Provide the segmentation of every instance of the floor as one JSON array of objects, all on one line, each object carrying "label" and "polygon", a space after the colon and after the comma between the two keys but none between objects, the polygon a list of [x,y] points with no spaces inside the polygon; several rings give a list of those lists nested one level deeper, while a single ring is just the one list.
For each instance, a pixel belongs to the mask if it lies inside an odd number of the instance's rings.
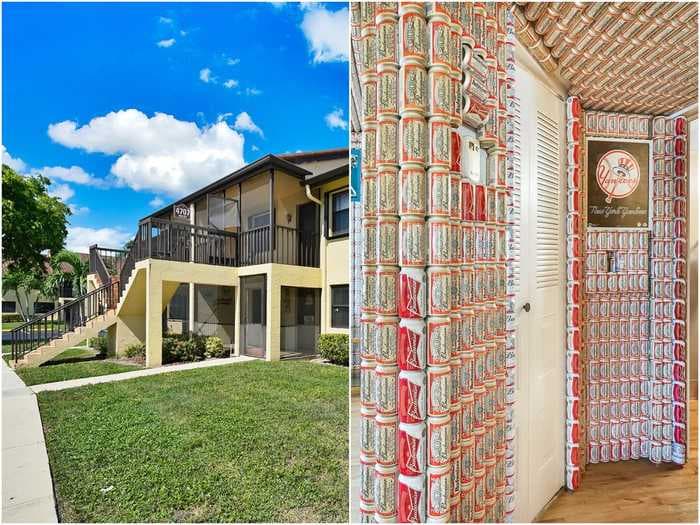
[{"label": "floor", "polygon": [[698,523],[698,434],[697,415],[698,401],[693,399],[690,403],[690,445],[688,462],[683,468],[666,464],[654,465],[645,460],[590,465],[582,478],[581,488],[574,493],[561,493],[539,517],[539,522],[657,522]]},{"label": "floor", "polygon": [[54,493],[40,416],[36,396],[24,384],[4,360],[0,360],[2,368],[2,521],[16,523],[57,522]]},{"label": "floor", "polygon": [[[583,478],[582,487],[575,493],[562,492],[539,517],[538,522],[688,522],[697,523],[698,469],[697,399],[690,402],[690,417],[691,423],[689,461],[683,468],[669,465],[654,465],[645,460],[594,465],[590,465]],[[358,395],[351,398],[351,456],[350,460],[351,522],[359,522],[358,496],[359,492],[359,436],[360,404]]]},{"label": "floor", "polygon": [[31,391],[35,393],[46,391],[54,391],[94,384],[105,383],[161,374],[186,370],[239,363],[254,360],[254,358],[245,356],[234,356],[236,357],[213,359],[208,359],[204,361],[188,363],[169,364],[164,366],[114,374],[82,378],[30,386]]}]

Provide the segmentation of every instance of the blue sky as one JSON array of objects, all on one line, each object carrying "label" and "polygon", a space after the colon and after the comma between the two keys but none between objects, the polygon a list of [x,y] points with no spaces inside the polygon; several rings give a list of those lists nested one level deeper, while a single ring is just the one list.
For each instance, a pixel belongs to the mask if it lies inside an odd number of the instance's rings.
[{"label": "blue sky", "polygon": [[52,179],[52,190],[74,209],[67,244],[71,249],[84,249],[91,243],[117,247],[133,235],[138,220],[157,207],[202,186],[267,153],[279,153],[347,146],[348,60],[348,12],[346,3],[272,3],[190,4],[6,4],[2,5],[3,162],[26,174],[40,172]]}]

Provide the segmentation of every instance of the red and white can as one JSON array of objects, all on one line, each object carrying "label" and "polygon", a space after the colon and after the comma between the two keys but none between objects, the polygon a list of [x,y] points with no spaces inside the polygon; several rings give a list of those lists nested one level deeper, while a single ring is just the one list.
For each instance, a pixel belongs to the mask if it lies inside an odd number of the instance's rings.
[{"label": "red and white can", "polygon": [[399,370],[396,366],[377,365],[375,369],[375,408],[378,414],[392,416],[397,414],[397,382]]},{"label": "red and white can", "polygon": [[396,317],[376,317],[375,322],[374,335],[375,353],[377,364],[384,365],[396,365],[397,359],[398,344],[399,324],[399,319]]},{"label": "red and white can", "polygon": [[428,367],[427,372],[427,411],[428,415],[434,417],[447,416],[450,412],[450,370],[448,365],[441,367]]},{"label": "red and white can", "polygon": [[380,315],[398,315],[398,291],[399,271],[398,267],[390,266],[378,266],[376,273],[376,301],[375,312]]},{"label": "red and white can", "polygon": [[390,518],[397,516],[397,494],[398,470],[396,466],[386,466],[377,464],[375,468],[374,493],[375,513],[382,518]]},{"label": "red and white can", "polygon": [[425,477],[424,475],[411,476],[399,475],[398,521],[401,523],[424,523],[426,516]]},{"label": "red and white can", "polygon": [[427,515],[430,520],[446,521],[449,517],[449,504],[451,488],[450,473],[450,466],[437,468],[429,467],[426,475],[427,485],[426,487],[428,495],[427,506]]},{"label": "red and white can", "polygon": [[403,423],[420,423],[424,422],[426,415],[426,373],[417,371],[401,371],[399,374],[399,420]]},{"label": "red and white can", "polygon": [[374,451],[377,464],[385,466],[392,466],[397,464],[398,460],[397,454],[398,444],[398,435],[399,425],[397,416],[390,416],[376,415],[374,423]]},{"label": "red and white can", "polygon": [[427,461],[428,467],[443,467],[449,465],[450,461],[451,441],[451,420],[449,416],[441,417],[429,417],[427,423],[428,438],[427,457]]},{"label": "red and white can", "polygon": [[426,344],[425,321],[418,319],[401,319],[399,326],[398,365],[401,370],[414,371],[421,371],[425,368],[426,360]]},{"label": "red and white can", "polygon": [[399,221],[397,217],[393,216],[379,216],[377,223],[377,261],[379,265],[397,265],[399,260],[398,254],[399,238]]},{"label": "red and white can", "polygon": [[451,312],[451,269],[448,267],[429,267],[427,273],[427,278],[429,294],[427,311],[428,315],[437,316],[449,315]]},{"label": "red and white can", "polygon": [[402,267],[424,267],[426,263],[426,225],[425,220],[421,217],[406,216],[401,218],[399,228],[399,262]]},{"label": "red and white can", "polygon": [[400,200],[399,209],[401,215],[411,215],[424,216],[426,213],[426,174],[424,169],[420,168],[402,168],[399,176],[400,180],[399,192]]},{"label": "red and white can", "polygon": [[451,336],[450,338],[451,325],[449,317],[428,317],[426,321],[427,331],[427,365],[434,367],[442,367],[448,365],[451,357]]},{"label": "red and white can", "polygon": [[424,269],[414,268],[405,268],[401,270],[399,278],[399,315],[403,318],[419,319],[424,317],[426,313],[427,290],[426,287],[426,275]]},{"label": "red and white can", "polygon": [[[376,178],[377,190],[377,202],[376,211],[377,215],[385,215],[394,216],[398,215],[398,180],[399,174],[397,168],[383,166],[378,169]],[[396,139],[396,123],[393,123],[393,138]],[[380,124],[380,132],[383,131]]]},{"label": "red and white can", "polygon": [[426,468],[426,449],[427,445],[426,436],[426,427],[425,423],[416,423],[412,424],[402,423],[399,426],[398,458],[399,472],[403,475],[413,476],[424,473]]},{"label": "red and white can", "polygon": [[450,183],[450,174],[448,169],[432,167],[428,169],[427,178],[428,191],[427,206],[427,212],[430,217],[449,217],[450,213],[450,197],[449,193]]},{"label": "red and white can", "polygon": [[430,217],[427,222],[428,248],[428,264],[436,266],[451,264],[450,239],[450,223],[447,218],[435,217]]}]

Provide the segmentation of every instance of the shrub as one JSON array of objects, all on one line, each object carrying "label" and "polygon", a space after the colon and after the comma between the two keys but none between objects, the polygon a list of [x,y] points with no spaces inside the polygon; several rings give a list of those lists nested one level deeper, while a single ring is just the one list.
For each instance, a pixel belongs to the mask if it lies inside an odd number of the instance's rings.
[{"label": "shrub", "polygon": [[[93,346],[100,356],[106,356],[108,352],[108,340],[106,335],[98,335],[94,340]],[[144,350],[144,357],[145,355],[145,348]]]},{"label": "shrub", "polygon": [[206,352],[206,345],[204,336],[183,334],[181,335],[172,335],[163,337],[163,362],[166,363],[196,361],[204,360]]},{"label": "shrub", "polygon": [[225,349],[221,338],[214,336],[206,337],[205,344],[206,349],[205,354],[207,358],[220,358],[229,357],[230,352],[226,347]]},{"label": "shrub", "polygon": [[4,313],[6,314],[2,314],[2,323],[8,323],[23,322],[24,320],[21,315],[20,313]]},{"label": "shrub", "polygon": [[318,339],[317,345],[318,353],[325,359],[332,363],[341,365],[348,366],[349,362],[349,338],[347,334],[321,334]]},{"label": "shrub", "polygon": [[128,346],[125,350],[125,356],[132,359],[136,358],[137,359],[145,359],[146,349],[145,345],[141,343],[136,343]]}]

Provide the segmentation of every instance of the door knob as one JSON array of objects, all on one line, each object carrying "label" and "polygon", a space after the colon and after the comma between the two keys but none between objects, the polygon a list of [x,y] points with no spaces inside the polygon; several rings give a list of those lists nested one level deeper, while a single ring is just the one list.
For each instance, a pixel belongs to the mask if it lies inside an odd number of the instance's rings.
[{"label": "door knob", "polygon": [[531,308],[531,306],[529,302],[526,302],[522,307],[522,308],[525,312],[529,312]]}]

